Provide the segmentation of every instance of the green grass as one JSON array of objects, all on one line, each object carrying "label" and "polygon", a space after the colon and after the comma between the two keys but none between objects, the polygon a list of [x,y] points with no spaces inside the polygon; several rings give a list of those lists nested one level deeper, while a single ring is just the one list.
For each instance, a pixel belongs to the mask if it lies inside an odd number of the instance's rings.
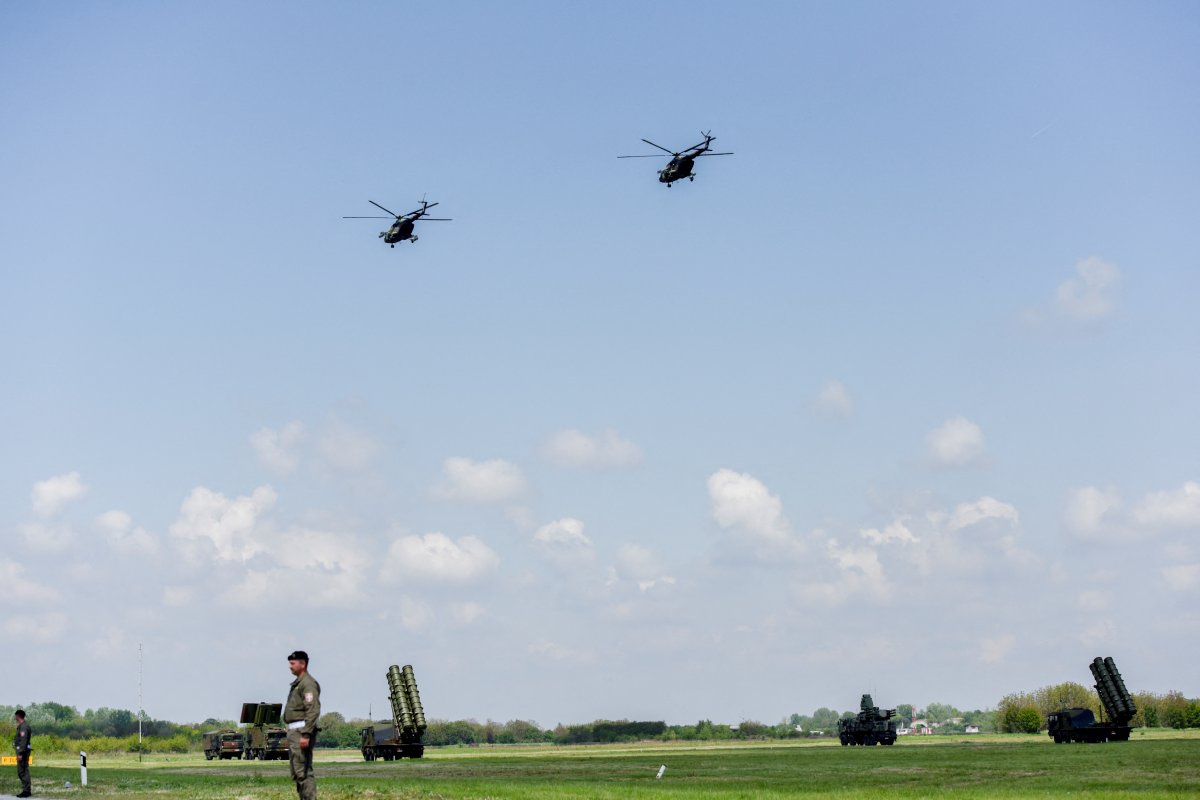
[{"label": "green grass", "polygon": [[[1200,796],[1200,733],[1136,732],[1131,742],[1093,745],[1055,745],[1045,736],[932,737],[902,740],[895,747],[843,748],[832,742],[813,743],[649,744],[632,746],[451,748],[429,751],[421,761],[364,763],[355,752],[317,752],[318,791],[323,800],[378,799],[545,798],[779,798],[801,796],[841,798],[1032,797],[1174,798]],[[207,762],[199,755],[149,757],[140,764],[134,755],[89,759],[89,788],[80,791],[78,763],[67,757],[48,757],[34,765],[34,794],[49,797],[118,797],[130,800],[177,798],[181,800],[281,800],[295,797],[286,762]],[[0,777],[0,792],[16,791],[15,772],[10,766]],[[654,779],[660,763],[668,766],[663,780]],[[63,781],[71,781],[75,789],[63,789]]]}]

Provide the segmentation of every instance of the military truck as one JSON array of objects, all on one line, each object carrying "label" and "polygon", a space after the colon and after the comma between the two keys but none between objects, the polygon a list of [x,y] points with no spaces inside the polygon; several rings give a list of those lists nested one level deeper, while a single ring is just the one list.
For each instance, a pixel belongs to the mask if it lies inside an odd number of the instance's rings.
[{"label": "military truck", "polygon": [[206,760],[221,759],[243,759],[245,738],[242,733],[233,729],[222,729],[204,733],[202,736],[203,748]]},{"label": "military truck", "polygon": [[248,726],[244,729],[246,741],[244,758],[248,760],[278,760],[287,759],[290,754],[285,728],[277,724],[281,716],[282,703],[243,703],[240,722]]},{"label": "military truck", "polygon": [[895,709],[882,710],[874,705],[871,694],[863,694],[860,701],[860,711],[856,716],[842,719],[838,723],[839,738],[842,745],[893,745],[897,739],[896,724],[891,718],[896,715]]},{"label": "military truck", "polygon": [[1091,709],[1081,708],[1062,709],[1047,716],[1048,733],[1055,743],[1125,741],[1129,739],[1131,728],[1129,723],[1136,714],[1136,706],[1121,677],[1111,657],[1096,657],[1090,665],[1099,699],[1108,719],[1097,721]]},{"label": "military truck", "polygon": [[370,725],[361,730],[361,750],[366,761],[382,760],[396,760],[402,758],[422,758],[424,749],[421,739],[426,729],[426,722],[412,666],[407,664],[402,668],[393,664],[386,674],[393,719],[387,722]]}]

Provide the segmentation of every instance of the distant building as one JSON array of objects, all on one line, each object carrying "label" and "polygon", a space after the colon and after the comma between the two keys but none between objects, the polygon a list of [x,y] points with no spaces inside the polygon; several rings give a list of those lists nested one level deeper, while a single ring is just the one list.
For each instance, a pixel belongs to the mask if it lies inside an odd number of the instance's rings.
[{"label": "distant building", "polygon": [[971,734],[980,733],[980,727],[977,725],[970,724],[972,725],[966,725],[964,729],[964,733]]}]

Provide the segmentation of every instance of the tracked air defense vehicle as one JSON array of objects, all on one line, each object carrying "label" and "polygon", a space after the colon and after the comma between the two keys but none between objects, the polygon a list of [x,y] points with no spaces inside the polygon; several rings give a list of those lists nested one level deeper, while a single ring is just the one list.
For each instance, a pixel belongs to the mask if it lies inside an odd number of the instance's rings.
[{"label": "tracked air defense vehicle", "polygon": [[1096,682],[1095,688],[1108,719],[1097,721],[1091,709],[1079,708],[1062,709],[1047,716],[1048,733],[1055,743],[1127,741],[1131,731],[1130,722],[1136,714],[1136,706],[1122,679],[1111,657],[1096,657],[1089,666]]},{"label": "tracked air defense vehicle", "polygon": [[425,750],[421,740],[426,728],[426,721],[412,666],[407,664],[402,668],[393,664],[386,674],[393,717],[390,721],[373,724],[361,730],[361,750],[365,760],[396,760],[402,758],[421,758]]},{"label": "tracked air defense vehicle", "polygon": [[842,745],[893,745],[897,739],[896,724],[891,718],[896,715],[895,709],[882,710],[874,705],[871,694],[863,694],[860,703],[860,711],[856,716],[839,720],[838,727],[839,738]]},{"label": "tracked air defense vehicle", "polygon": [[245,760],[283,760],[289,758],[290,750],[287,742],[286,729],[278,724],[281,715],[282,703],[243,703],[240,722],[248,726],[244,728],[245,740]]}]

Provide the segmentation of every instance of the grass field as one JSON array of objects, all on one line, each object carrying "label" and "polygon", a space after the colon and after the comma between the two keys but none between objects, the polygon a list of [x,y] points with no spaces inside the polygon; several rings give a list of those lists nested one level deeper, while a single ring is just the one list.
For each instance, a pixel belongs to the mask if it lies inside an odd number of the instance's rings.
[{"label": "grass field", "polygon": [[[424,798],[650,798],[673,797],[730,798],[778,798],[798,796],[849,798],[992,797],[1018,798],[1035,797],[1171,798],[1200,796],[1200,732],[1162,733],[1136,731],[1131,742],[1094,745],[1055,745],[1045,736],[933,737],[901,740],[895,747],[843,748],[834,743],[653,744],[622,746],[451,748],[429,751],[422,761],[364,763],[356,752],[318,752],[317,765],[319,794],[324,800]],[[198,755],[154,756],[139,764],[135,756],[89,758],[89,787],[80,790],[78,761],[64,757],[35,760],[34,795],[48,797],[116,797],[134,800],[177,798],[184,800],[281,800],[295,797],[285,762],[206,762]],[[15,769],[8,767],[0,777],[0,793],[16,791]],[[662,780],[654,778],[661,764],[668,766]]]}]

